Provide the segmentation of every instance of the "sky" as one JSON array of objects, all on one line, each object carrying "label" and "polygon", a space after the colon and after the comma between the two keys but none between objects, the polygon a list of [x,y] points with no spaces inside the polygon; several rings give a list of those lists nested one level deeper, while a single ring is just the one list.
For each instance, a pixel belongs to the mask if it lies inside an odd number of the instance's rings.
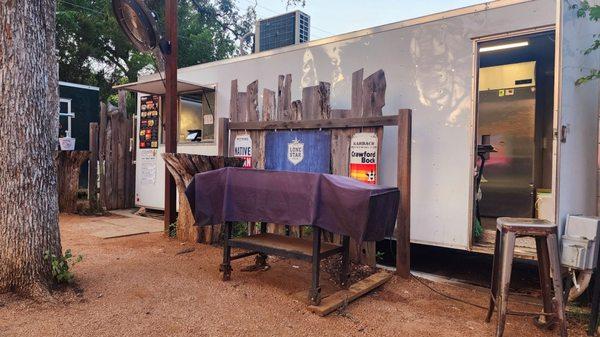
[{"label": "sky", "polygon": [[[448,10],[459,8],[485,2],[484,0],[375,0],[306,0],[306,6],[302,8],[288,7],[288,11],[299,9],[310,15],[311,19],[311,39],[313,40],[339,34],[413,18]],[[258,19],[271,17],[286,12],[285,0],[257,0],[257,10]],[[238,0],[239,6],[243,8],[253,4],[255,0]]]}]

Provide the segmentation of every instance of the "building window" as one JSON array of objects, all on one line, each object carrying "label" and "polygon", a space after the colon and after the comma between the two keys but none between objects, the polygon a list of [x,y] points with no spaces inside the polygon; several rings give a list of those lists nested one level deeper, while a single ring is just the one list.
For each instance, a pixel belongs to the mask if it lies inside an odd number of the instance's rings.
[{"label": "building window", "polygon": [[179,105],[179,132],[178,143],[214,141],[214,117],[215,95],[214,91],[211,92],[203,91],[201,92],[184,94],[180,96]]},{"label": "building window", "polygon": [[66,137],[71,137],[72,133],[72,128],[71,121],[73,117],[74,119],[74,114],[71,110],[71,99],[60,98],[59,115],[59,138]]}]

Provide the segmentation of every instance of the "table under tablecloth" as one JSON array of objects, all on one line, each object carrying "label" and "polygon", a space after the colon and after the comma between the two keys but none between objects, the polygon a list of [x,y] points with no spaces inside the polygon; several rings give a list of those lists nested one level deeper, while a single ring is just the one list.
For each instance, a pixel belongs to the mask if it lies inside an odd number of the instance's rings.
[{"label": "table under tablecloth", "polygon": [[246,169],[230,167],[196,174],[185,191],[198,227],[228,222],[239,222],[243,221],[277,223],[276,224],[317,226],[331,232],[348,236],[360,242],[381,240],[393,235],[399,203],[399,190],[395,187],[387,187],[363,183],[348,177],[327,174]]}]

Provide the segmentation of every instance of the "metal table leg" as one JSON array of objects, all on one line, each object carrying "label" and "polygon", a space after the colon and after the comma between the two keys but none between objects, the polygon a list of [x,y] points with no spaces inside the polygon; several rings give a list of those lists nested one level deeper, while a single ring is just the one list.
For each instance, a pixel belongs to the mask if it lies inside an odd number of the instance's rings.
[{"label": "metal table leg", "polygon": [[309,300],[312,305],[316,305],[320,304],[321,298],[321,290],[319,282],[320,272],[320,264],[321,256],[320,258],[321,242],[321,234],[322,230],[318,227],[314,226],[313,229],[313,240],[312,263],[312,281],[311,288],[309,292]]},{"label": "metal table leg", "polygon": [[340,274],[340,284],[345,287],[346,287],[348,283],[350,263],[350,254],[349,250],[350,240],[349,236],[343,236],[343,245],[342,260],[342,264]]},{"label": "metal table leg", "polygon": [[232,231],[232,226],[231,222],[225,222],[224,226],[223,251],[223,261],[220,267],[220,271],[223,272],[223,281],[226,281],[230,280],[231,272],[232,271],[231,264],[231,247],[229,244],[229,240],[231,239]]}]

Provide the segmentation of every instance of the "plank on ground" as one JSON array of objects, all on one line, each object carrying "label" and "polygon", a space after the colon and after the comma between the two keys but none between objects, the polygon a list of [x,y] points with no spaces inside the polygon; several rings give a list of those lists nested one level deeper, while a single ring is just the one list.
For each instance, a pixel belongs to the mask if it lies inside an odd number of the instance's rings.
[{"label": "plank on ground", "polygon": [[342,306],[347,304],[355,300],[371,291],[387,282],[392,276],[392,274],[383,271],[372,275],[352,285],[346,290],[342,290],[322,299],[320,304],[317,306],[312,305],[308,306],[308,310],[321,316],[325,316]]}]

